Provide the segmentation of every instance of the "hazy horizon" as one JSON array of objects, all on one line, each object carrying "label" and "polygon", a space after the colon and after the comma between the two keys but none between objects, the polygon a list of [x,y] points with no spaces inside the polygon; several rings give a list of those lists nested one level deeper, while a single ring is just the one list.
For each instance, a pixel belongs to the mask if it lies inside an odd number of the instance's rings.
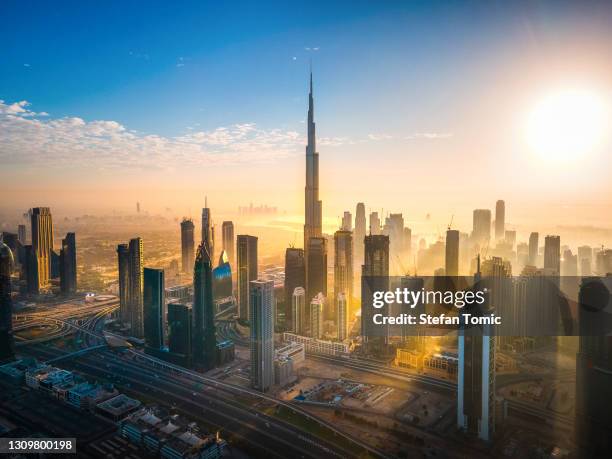
[{"label": "hazy horizon", "polygon": [[[0,188],[2,213],[49,205],[58,216],[132,211],[137,201],[151,213],[198,216],[206,194],[215,214],[231,214],[248,203],[274,205],[291,217],[303,215],[305,125],[309,63],[313,64],[315,109],[320,160],[320,190],[326,227],[333,228],[344,210],[354,212],[356,202],[365,202],[367,211],[402,212],[407,222],[424,222],[428,213],[435,226],[445,225],[453,214],[458,228],[469,230],[472,208],[493,208],[497,199],[506,200],[508,225],[520,228],[566,225],[612,228],[611,136],[612,66],[608,48],[612,8],[603,4],[576,5],[523,2],[441,8],[437,2],[408,6],[400,4],[336,3],[323,8],[310,1],[293,11],[285,5],[265,9],[259,22],[252,20],[253,6],[241,3],[237,12],[225,6],[197,4],[169,10],[148,4],[146,12],[123,14],[111,7],[102,12],[85,5],[31,11],[17,2],[6,6],[7,17],[28,16],[28,29],[11,20],[1,33],[10,50],[0,65]],[[530,113],[551,94],[577,90],[595,94],[605,111],[602,138],[567,157],[535,150],[528,137]]]}]

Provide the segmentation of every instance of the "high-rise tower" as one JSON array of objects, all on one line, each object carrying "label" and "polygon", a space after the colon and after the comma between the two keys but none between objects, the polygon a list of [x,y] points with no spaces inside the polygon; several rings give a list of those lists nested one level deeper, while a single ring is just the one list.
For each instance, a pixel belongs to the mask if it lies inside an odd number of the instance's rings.
[{"label": "high-rise tower", "polygon": [[76,252],[76,240],[75,233],[69,232],[62,241],[62,246],[60,252],[60,285],[62,293],[69,294],[75,294],[77,287],[77,275]]},{"label": "high-rise tower", "polygon": [[327,240],[323,237],[312,237],[309,241],[307,253],[308,253],[306,276],[307,284],[307,289],[308,301],[321,292],[326,297],[327,295]]},{"label": "high-rise tower", "polygon": [[[352,232],[340,230],[334,234],[334,296],[333,296],[335,311],[338,311],[338,299],[340,294],[344,294],[346,300],[350,301],[353,295],[353,243]],[[339,320],[339,317],[334,317],[334,320]]]},{"label": "high-rise tower", "polygon": [[130,314],[131,334],[139,339],[144,337],[143,306],[143,242],[141,237],[130,239],[128,253],[128,274],[129,278],[128,285],[128,301]]},{"label": "high-rise tower", "polygon": [[454,276],[454,277],[459,275],[459,230],[454,230],[448,229],[446,234],[446,238],[445,267],[445,275],[448,276]]},{"label": "high-rise tower", "polygon": [[208,247],[204,242],[198,247],[194,269],[194,291],[193,314],[193,323],[194,331],[192,337],[193,353],[192,358],[195,366],[205,370],[209,370],[215,366],[216,348],[216,340],[215,336],[216,332],[214,321],[215,312],[214,307],[212,283],[212,260],[208,251]]},{"label": "high-rise tower", "polygon": [[258,259],[257,250],[257,237],[248,235],[237,235],[237,263],[238,267],[237,271],[238,285],[238,309],[240,320],[248,321],[250,316],[249,309],[250,299],[249,286],[251,281],[257,280],[258,276],[258,270],[257,263]]},{"label": "high-rise tower", "polygon": [[361,333],[367,349],[378,350],[384,350],[388,342],[388,326],[384,325],[381,329],[377,330],[373,322],[373,315],[375,311],[381,313],[385,316],[388,315],[388,305],[384,305],[382,309],[375,309],[373,306],[374,291],[387,291],[389,288],[389,237],[385,235],[369,235],[365,237],[364,246],[364,263],[362,267],[361,284],[361,296],[362,300],[361,309]]},{"label": "high-rise tower", "polygon": [[[495,426],[495,337],[491,325],[485,325],[480,333],[473,333],[462,329],[458,337],[458,355],[459,361],[457,382],[458,386],[457,397],[457,425],[461,430],[474,435],[485,441],[491,441]],[[482,279],[480,268],[480,257],[478,263],[477,271],[474,276],[474,282],[484,290],[483,285],[487,285],[489,292],[491,283],[501,276],[501,271],[488,269],[488,275],[485,275],[485,283],[481,285]],[[483,314],[493,312],[487,296],[487,302],[482,306]],[[499,262],[494,263],[499,266]]]},{"label": "high-rise tower", "polygon": [[358,292],[358,296],[360,293],[360,289],[357,285],[360,281],[360,270],[363,263],[364,244],[364,240],[366,233],[366,220],[365,207],[364,203],[358,203],[356,207],[355,224],[353,237],[354,249],[353,248],[354,255],[353,259],[354,263],[353,273],[357,273],[354,277],[354,292]]},{"label": "high-rise tower", "polygon": [[53,250],[53,231],[52,218],[50,208],[46,207],[40,207],[31,209],[31,222],[32,246],[38,261],[38,275],[39,287],[43,287],[47,285],[51,276],[51,254]]},{"label": "high-rise tower", "polygon": [[192,273],[194,262],[194,225],[191,219],[184,218],[181,223],[181,233],[182,265],[181,267],[183,272],[188,273]]},{"label": "high-rise tower", "polygon": [[536,266],[538,255],[538,248],[539,232],[531,232],[529,239],[529,246],[528,265]]},{"label": "high-rise tower", "polygon": [[606,457],[612,447],[612,412],[609,408],[609,402],[612,398],[612,340],[609,335],[609,325],[604,317],[609,317],[612,312],[612,275],[604,277],[584,277],[580,286],[578,315],[579,333],[579,346],[576,361],[575,425],[576,441],[582,452],[576,457]]},{"label": "high-rise tower", "polygon": [[14,342],[12,326],[12,311],[11,288],[11,273],[13,266],[13,256],[9,247],[0,240],[0,364],[14,359]]},{"label": "high-rise tower", "polygon": [[319,198],[319,155],[316,149],[316,136],[314,118],[313,85],[311,71],[310,78],[309,106],[308,113],[308,142],[306,148],[306,174],[305,199],[304,248],[306,252],[306,257],[308,257],[308,243],[311,237],[320,237],[322,234],[322,202]]},{"label": "high-rise tower", "polygon": [[505,235],[505,203],[503,200],[499,200],[496,202],[495,219],[495,237],[496,241],[503,240]]},{"label": "high-rise tower", "polygon": [[287,329],[292,329],[294,311],[292,305],[292,298],[297,287],[305,289],[305,269],[304,250],[302,249],[290,247],[286,249],[285,256],[285,278],[284,282],[285,300],[285,325]]},{"label": "high-rise tower", "polygon": [[274,287],[274,281],[252,280],[249,285],[250,295],[250,344],[251,366],[250,378],[252,387],[263,392],[267,392],[274,382]]},{"label": "high-rise tower", "polygon": [[214,226],[210,209],[207,204],[207,198],[205,198],[205,206],[202,210],[202,242],[207,245],[211,260],[215,260],[215,243]]},{"label": "high-rise tower", "polygon": [[164,344],[164,322],[166,317],[165,290],[164,273],[163,269],[145,268],[143,270],[144,285],[143,292],[143,320],[145,343],[148,348],[158,350],[162,348]]},{"label": "high-rise tower", "polygon": [[558,275],[560,274],[560,260],[561,256],[560,251],[560,236],[549,235],[545,237],[544,265],[544,268],[553,271]]},{"label": "high-rise tower", "polygon": [[222,248],[227,254],[228,260],[233,269],[236,269],[235,262],[235,246],[234,229],[234,225],[232,221],[224,221],[222,224]]},{"label": "high-rise tower", "polygon": [[479,245],[481,249],[489,245],[491,230],[491,211],[488,209],[475,209],[473,212],[473,226],[472,237],[475,243]]},{"label": "high-rise tower", "polygon": [[120,302],[119,316],[122,323],[130,323],[129,292],[129,249],[128,244],[120,244],[117,247],[118,265],[119,300]]}]

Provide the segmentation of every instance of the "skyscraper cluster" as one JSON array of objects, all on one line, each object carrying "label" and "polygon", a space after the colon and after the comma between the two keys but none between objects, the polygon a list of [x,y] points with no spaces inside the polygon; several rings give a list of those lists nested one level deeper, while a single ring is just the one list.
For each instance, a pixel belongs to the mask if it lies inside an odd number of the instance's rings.
[{"label": "skyscraper cluster", "polygon": [[59,254],[54,251],[54,230],[51,210],[47,207],[37,207],[29,210],[27,214],[30,221],[32,238],[30,245],[26,240],[26,228],[25,224],[20,224],[16,233],[3,232],[2,237],[7,246],[11,249],[14,259],[14,268],[20,271],[22,280],[25,281],[21,291],[30,295],[46,294],[52,292],[59,283],[60,292],[65,295],[74,295],[77,291],[77,256],[76,235],[72,232],[67,233],[60,247]]}]

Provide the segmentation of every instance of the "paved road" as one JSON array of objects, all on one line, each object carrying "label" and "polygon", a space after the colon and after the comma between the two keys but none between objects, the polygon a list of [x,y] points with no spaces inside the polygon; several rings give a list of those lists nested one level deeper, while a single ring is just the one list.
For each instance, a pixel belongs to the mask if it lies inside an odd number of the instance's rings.
[{"label": "paved road", "polygon": [[[119,386],[127,386],[129,390],[160,403],[173,406],[189,415],[215,425],[225,431],[243,438],[259,451],[273,457],[358,457],[354,452],[348,451],[337,444],[324,441],[291,425],[238,404],[234,399],[234,394],[229,394],[223,390],[209,386],[197,388],[193,381],[152,368],[145,363],[134,360],[127,361],[113,352],[107,351],[92,355],[86,355],[63,363],[63,366],[99,378],[113,381]],[[54,355],[56,351],[47,349],[37,349],[36,354]]]}]

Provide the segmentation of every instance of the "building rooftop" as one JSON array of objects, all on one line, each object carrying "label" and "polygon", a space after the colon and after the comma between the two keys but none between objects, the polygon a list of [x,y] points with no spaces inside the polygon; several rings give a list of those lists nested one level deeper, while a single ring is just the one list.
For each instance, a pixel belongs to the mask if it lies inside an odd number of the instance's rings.
[{"label": "building rooftop", "polygon": [[141,403],[139,400],[133,399],[129,397],[124,394],[120,394],[97,405],[97,408],[110,414],[114,416],[119,416],[128,412],[138,407]]}]

